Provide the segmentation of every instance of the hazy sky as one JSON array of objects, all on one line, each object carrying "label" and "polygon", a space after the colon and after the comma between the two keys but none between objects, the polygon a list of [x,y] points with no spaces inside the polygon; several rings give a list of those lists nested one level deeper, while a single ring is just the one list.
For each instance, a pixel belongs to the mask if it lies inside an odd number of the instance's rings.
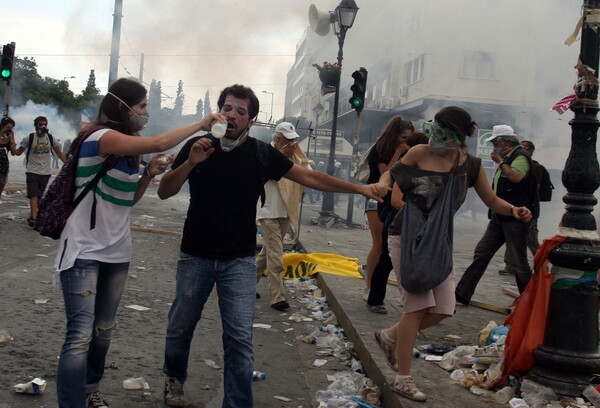
[{"label": "hazy sky", "polygon": [[[149,84],[152,79],[161,80],[163,92],[174,98],[178,81],[184,81],[185,104],[184,112],[193,114],[197,102],[209,90],[213,109],[221,88],[234,83],[241,83],[253,88],[261,101],[261,111],[270,115],[271,95],[261,91],[273,92],[273,117],[278,118],[283,115],[286,75],[293,62],[297,42],[308,25],[308,11],[311,1],[299,0],[272,1],[268,0],[235,1],[177,0],[123,0],[123,12],[120,53],[119,76],[138,76],[140,69],[140,54],[145,53],[143,81]],[[38,64],[39,74],[57,79],[76,76],[68,82],[75,93],[80,93],[85,86],[90,70],[95,68],[98,88],[106,93],[113,21],[114,0],[89,1],[85,0],[25,0],[4,5],[2,12],[2,24],[0,43],[16,42],[17,57],[33,56]],[[336,2],[324,0],[315,3],[325,10],[335,8]],[[172,100],[166,100],[163,106],[172,106]]]}]

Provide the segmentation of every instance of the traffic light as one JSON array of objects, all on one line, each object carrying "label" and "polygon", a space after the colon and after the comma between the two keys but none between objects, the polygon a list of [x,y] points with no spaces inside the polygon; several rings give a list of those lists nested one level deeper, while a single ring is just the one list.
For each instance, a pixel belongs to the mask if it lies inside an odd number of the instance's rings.
[{"label": "traffic light", "polygon": [[365,104],[365,97],[367,78],[367,71],[363,66],[360,69],[353,72],[352,76],[354,79],[354,84],[350,88],[353,94],[349,101],[353,109],[360,113],[363,109]]},{"label": "traffic light", "polygon": [[7,44],[3,46],[1,61],[0,66],[0,78],[3,80],[8,82],[12,77],[14,54],[14,48],[12,44]]}]

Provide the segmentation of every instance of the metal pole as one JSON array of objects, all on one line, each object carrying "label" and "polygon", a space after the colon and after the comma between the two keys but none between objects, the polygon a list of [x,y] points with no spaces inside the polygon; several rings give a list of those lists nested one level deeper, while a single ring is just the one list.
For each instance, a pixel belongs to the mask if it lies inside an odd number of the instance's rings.
[{"label": "metal pole", "polygon": [[140,82],[143,82],[143,74],[144,70],[145,54],[143,53],[141,54],[140,63],[139,78],[138,78]]},{"label": "metal pole", "polygon": [[316,159],[317,143],[316,143],[318,135],[318,131],[319,117],[321,115],[316,115],[316,121],[314,134],[313,153],[313,158],[314,158],[316,162]]},{"label": "metal pole", "polygon": [[[357,110],[357,114],[355,122],[355,128],[353,140],[353,152],[348,174],[348,181],[352,181],[353,178],[352,171],[356,166],[358,162],[358,148],[360,136],[361,112]],[[346,222],[346,227],[352,227],[353,223],[354,194],[349,194],[347,213]]]},{"label": "metal pole", "polygon": [[[597,118],[598,106],[598,88],[599,38],[594,25],[594,14],[600,11],[600,0],[584,0],[584,16],[581,39],[580,61],[577,66],[578,76],[576,98],[571,107],[575,117],[570,122],[572,130],[571,147],[562,176],[562,181],[568,193],[562,198],[566,205],[561,224],[561,234],[569,238],[548,256],[553,266],[553,282],[550,295],[544,341],[534,352],[538,365],[532,369],[528,376],[531,380],[554,389],[557,393],[572,396],[580,396],[594,374],[600,373],[599,330],[598,318],[599,294],[597,272],[600,266],[600,250],[595,218],[592,212],[597,201],[593,194],[600,185],[600,171],[596,153],[597,133],[600,123]],[[573,270],[578,271],[579,279],[573,282]]]},{"label": "metal pole", "polygon": [[118,65],[120,50],[120,36],[121,28],[122,12],[122,8],[123,0],[115,0],[115,4],[113,18],[113,28],[111,48],[110,63],[109,71],[108,86],[109,86],[117,80],[118,74]]},{"label": "metal pole", "polygon": [[[338,39],[339,47],[337,60],[340,70],[340,74],[337,78],[334,100],[334,105],[332,121],[332,131],[328,165],[327,168],[327,172],[329,175],[333,175],[335,171],[335,153],[337,129],[337,121],[339,102],[339,91],[342,65],[343,55],[343,46],[347,28],[342,26],[338,35]],[[334,208],[334,196],[332,192],[323,192],[323,201],[321,211],[321,216],[328,216],[335,217]]]}]

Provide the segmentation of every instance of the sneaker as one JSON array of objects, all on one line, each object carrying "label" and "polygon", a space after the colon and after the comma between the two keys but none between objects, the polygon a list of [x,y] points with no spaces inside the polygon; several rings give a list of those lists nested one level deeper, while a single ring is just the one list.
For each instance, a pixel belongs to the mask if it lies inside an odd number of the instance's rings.
[{"label": "sneaker", "polygon": [[366,304],[366,308],[370,310],[371,312],[381,314],[387,314],[388,312],[385,306],[383,305],[372,305]]},{"label": "sneaker", "polygon": [[376,341],[383,351],[386,358],[388,362],[392,368],[397,369],[396,353],[396,342],[386,342],[383,334],[383,330],[379,330],[374,333]]},{"label": "sneaker", "polygon": [[107,408],[109,407],[108,403],[101,398],[99,394],[99,392],[94,392],[87,395],[87,408]]},{"label": "sneaker", "polygon": [[370,289],[365,287],[363,290],[363,292],[362,297],[363,301],[367,302],[368,300]]},{"label": "sneaker", "polygon": [[501,275],[513,276],[514,274],[514,273],[508,270],[503,269],[498,271],[498,273]]},{"label": "sneaker", "polygon": [[183,387],[183,383],[178,380],[174,378],[169,378],[165,380],[164,399],[165,404],[171,407],[184,407],[185,403],[183,398],[184,396]]},{"label": "sneaker", "polygon": [[366,265],[367,264],[362,264],[358,269],[359,274],[361,275],[364,280],[367,280]]},{"label": "sneaker", "polygon": [[395,392],[409,399],[416,401],[423,402],[427,400],[427,396],[423,393],[417,388],[413,378],[409,376],[405,378],[400,378],[400,376],[396,376],[390,384],[391,389]]}]

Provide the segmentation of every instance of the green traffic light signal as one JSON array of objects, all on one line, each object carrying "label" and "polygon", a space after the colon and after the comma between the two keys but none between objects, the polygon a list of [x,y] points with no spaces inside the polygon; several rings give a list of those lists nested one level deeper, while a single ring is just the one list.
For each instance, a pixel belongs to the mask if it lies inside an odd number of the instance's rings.
[{"label": "green traffic light signal", "polygon": [[0,64],[0,79],[8,82],[12,76],[12,72],[14,56],[14,48],[13,44],[7,44],[3,46],[1,59]]},{"label": "green traffic light signal", "polygon": [[359,113],[363,110],[365,102],[365,97],[367,81],[367,71],[363,66],[360,69],[353,72],[352,76],[354,79],[354,84],[349,88],[352,92],[352,96],[349,100],[349,102],[354,110],[355,110]]},{"label": "green traffic light signal", "polygon": [[354,110],[355,109],[359,109],[362,105],[361,101],[357,98],[351,98],[351,100],[350,102]]}]

